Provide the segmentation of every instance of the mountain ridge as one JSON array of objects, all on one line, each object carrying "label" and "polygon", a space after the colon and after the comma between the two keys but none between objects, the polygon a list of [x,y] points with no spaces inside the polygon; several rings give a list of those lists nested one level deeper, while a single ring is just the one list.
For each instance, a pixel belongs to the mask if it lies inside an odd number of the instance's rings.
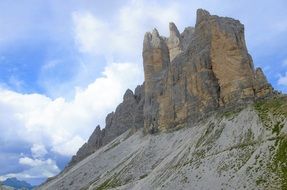
[{"label": "mountain ridge", "polygon": [[33,186],[25,181],[18,180],[18,179],[14,177],[12,178],[7,178],[4,182],[3,180],[2,185],[7,186],[5,187],[10,187],[14,189],[30,190],[33,189]]},{"label": "mountain ridge", "polygon": [[[115,138],[133,126],[135,130],[144,126],[145,131],[153,133],[159,130],[166,130],[165,127],[179,126],[182,123],[191,118],[194,120],[211,111],[235,102],[235,104],[244,98],[251,99],[263,97],[270,95],[273,91],[271,86],[268,82],[261,68],[254,69],[253,63],[251,57],[248,53],[244,38],[244,27],[239,21],[229,18],[210,15],[207,11],[198,8],[197,15],[196,27],[187,27],[181,34],[174,23],[169,23],[170,35],[168,38],[159,35],[159,33],[155,28],[152,33],[148,32],[145,35],[143,45],[143,61],[145,77],[144,85],[140,85],[135,89],[135,93],[128,89],[123,98],[123,102],[116,108],[115,112],[110,113],[106,118],[106,126],[102,131],[98,125],[87,143],[82,146],[70,162],[67,168],[78,162]],[[210,30],[210,25],[217,25],[212,28],[217,28],[218,23],[222,22],[223,27],[234,42],[231,46],[231,51],[236,53],[236,56],[227,56],[236,59],[240,58],[241,62],[230,63],[228,61],[217,63],[211,59],[219,59],[211,53],[211,42],[202,42],[205,36],[203,31]],[[225,80],[238,82],[243,80],[243,87],[247,83],[247,88],[239,88],[238,85],[229,84],[229,88],[235,88],[234,94],[243,94],[244,97],[238,97],[234,98],[237,102],[229,100],[225,97],[220,97],[222,93],[229,93],[228,89],[223,92]],[[230,65],[233,66],[231,75],[226,79],[226,72],[220,73]],[[210,39],[218,34],[208,34],[206,39]],[[225,49],[221,47],[222,51],[227,54]],[[196,68],[190,68],[190,65],[195,65]],[[187,54],[192,54],[191,59]],[[158,129],[162,126],[166,126],[162,129]],[[249,73],[247,77],[244,72]],[[209,26],[206,22],[211,22]],[[198,53],[198,48],[202,53]],[[239,79],[235,76],[239,74]],[[121,110],[126,110],[125,113]],[[218,67],[221,69],[214,69]]]},{"label": "mountain ridge", "polygon": [[[245,97],[236,97],[238,102],[244,98],[266,97],[272,93],[272,87],[268,82],[261,68],[254,70],[252,60],[247,50],[244,38],[244,26],[238,21],[230,18],[213,16],[206,11],[198,8],[197,15],[196,27],[187,27],[181,34],[174,23],[169,23],[170,35],[168,38],[159,35],[159,33],[155,28],[152,33],[148,32],[145,35],[143,45],[143,61],[145,77],[145,81],[143,85],[139,85],[135,90],[135,95],[131,90],[127,90],[123,98],[123,102],[117,107],[116,111],[109,114],[106,118],[106,126],[101,131],[99,125],[95,130],[86,144],[83,145],[69,163],[68,168],[92,153],[103,145],[104,145],[133,126],[137,125],[135,129],[141,128],[144,124],[145,132],[156,132],[163,126],[168,127],[177,126],[188,119],[201,117],[211,110],[215,110],[233,103],[235,101],[230,101],[226,104],[226,96],[220,97],[223,90],[221,83],[230,80],[238,82],[244,80],[243,85],[250,80],[253,84],[247,84],[247,88],[239,88],[238,85],[229,84],[229,88],[235,88],[234,94],[243,94]],[[206,35],[201,36],[209,27],[214,21],[217,28],[218,22],[222,22],[223,27],[231,37],[231,41],[235,41],[231,46],[232,52],[236,52],[237,57],[229,56],[233,59],[238,59],[238,55],[241,60],[231,64],[226,61],[216,65],[216,61],[211,61],[219,56],[213,56],[211,52],[211,42],[202,42]],[[231,67],[232,75],[227,79],[223,79],[226,72],[221,73],[221,69],[213,69],[216,67],[228,67],[228,65],[240,65]],[[208,34],[206,39],[210,39],[218,34]],[[134,115],[135,111],[136,115],[129,119],[123,119],[130,117],[122,115]],[[190,68],[190,65],[195,65],[197,68]],[[197,53],[198,49],[204,53]],[[244,72],[250,73],[246,77]],[[123,114],[123,109],[128,110]],[[212,22],[209,26],[206,22]],[[239,75],[239,79],[233,76]],[[230,92],[227,90],[222,94]],[[131,107],[137,108],[134,111]],[[191,57],[186,54],[192,54]],[[219,77],[215,76],[217,72]],[[222,50],[226,54],[226,50]]]},{"label": "mountain ridge", "polygon": [[[128,89],[123,98],[123,102],[111,113],[106,118],[106,127],[102,130],[99,125],[84,145],[80,149],[62,173],[43,184],[39,189],[114,189],[152,189],[156,188],[165,189],[186,189],[191,181],[200,188],[207,189],[212,188],[212,180],[219,180],[225,183],[216,183],[215,189],[228,188],[245,189],[244,185],[250,188],[274,188],[268,185],[271,179],[276,181],[275,188],[287,187],[285,179],[286,173],[284,163],[284,152],[287,152],[284,146],[287,126],[287,113],[286,96],[276,92],[268,82],[261,68],[254,68],[252,58],[247,49],[244,37],[244,26],[237,20],[231,18],[212,15],[206,10],[198,9],[195,27],[187,27],[181,34],[174,23],[169,23],[170,37],[161,37],[156,29],[145,34],[143,44],[143,62],[145,79],[144,84],[138,86],[134,92]],[[250,180],[245,179],[242,173],[235,171],[234,167],[229,166],[233,163],[224,160],[232,160],[243,168],[244,172],[248,173],[247,169],[258,155],[264,166],[259,172],[253,171],[248,174]],[[215,177],[204,173],[206,169],[213,166],[217,168],[222,164],[227,166],[220,171],[211,169]],[[176,181],[177,177],[169,172],[176,172],[179,177],[181,172],[185,174],[182,184],[175,182],[167,182],[171,178]],[[174,148],[166,138],[171,138],[179,146],[178,150]],[[268,165],[268,159],[272,160],[278,157],[277,163],[272,166]],[[244,164],[239,158],[245,154],[250,155]],[[181,167],[170,170],[167,162]],[[200,178],[200,174],[207,180],[211,184],[206,184]],[[188,164],[196,171],[200,168],[197,174],[189,170]],[[283,167],[271,170],[276,164]],[[214,163],[210,162],[209,157],[218,161]],[[185,130],[189,138],[183,138]],[[180,150],[183,155],[174,155]],[[273,152],[265,147],[273,147]],[[226,177],[222,177],[220,173],[225,173]],[[232,172],[236,173],[237,177],[232,176]],[[240,152],[234,154],[234,149]],[[163,176],[166,170],[167,178]],[[164,152],[165,147],[170,151]],[[224,153],[231,154],[230,158]],[[218,154],[219,158],[212,158]],[[202,164],[203,161],[210,164]],[[257,152],[262,149],[263,153]],[[80,175],[78,179],[75,174]],[[76,185],[73,180],[78,181]]]}]

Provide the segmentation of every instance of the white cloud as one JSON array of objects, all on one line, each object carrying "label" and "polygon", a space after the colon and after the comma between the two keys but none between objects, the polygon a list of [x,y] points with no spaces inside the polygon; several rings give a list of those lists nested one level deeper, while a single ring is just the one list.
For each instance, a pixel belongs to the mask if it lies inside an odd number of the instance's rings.
[{"label": "white cloud", "polygon": [[278,84],[281,85],[287,86],[287,73],[286,71],[285,75],[282,76],[282,75],[279,77]]},{"label": "white cloud", "polygon": [[48,153],[44,145],[42,144],[33,144],[33,146],[31,148],[32,156],[35,158],[42,158]]},{"label": "white cloud", "polygon": [[104,51],[108,50],[102,47],[108,42],[104,42],[111,36],[106,36],[109,34],[108,27],[105,23],[93,16],[91,13],[87,12],[81,14],[77,12],[73,14],[73,18],[75,25],[75,35],[76,41],[79,45],[79,49],[83,52],[89,52],[94,50],[98,53],[102,53]]},{"label": "white cloud", "polygon": [[61,61],[59,60],[51,60],[49,61],[42,66],[42,68],[44,71],[55,68],[55,67],[61,63]]},{"label": "white cloud", "polygon": [[[74,95],[74,91],[70,90],[76,85],[81,86],[86,86],[88,81],[94,80],[97,74],[98,69],[106,62],[110,63],[115,62],[127,62],[142,63],[142,43],[145,32],[151,30],[156,26],[162,34],[168,34],[168,23],[171,21],[178,23],[180,10],[178,3],[172,2],[161,5],[155,2],[154,3],[139,0],[133,1],[128,0],[123,6],[117,8],[107,17],[100,15],[90,9],[83,10],[79,9],[71,13],[73,35],[76,54],[76,64],[67,64],[63,61],[53,58],[45,63],[42,67],[40,75],[40,80],[39,84],[43,86],[45,90],[50,97],[70,97]],[[64,76],[61,71],[59,75],[52,72],[65,68],[71,72],[73,76],[67,80],[58,83],[56,79]]]},{"label": "white cloud", "polygon": [[43,165],[45,163],[49,163],[53,162],[49,159],[46,161],[45,161],[38,159],[34,159],[27,157],[23,157],[19,159],[19,163],[23,165],[29,166],[33,167]]},{"label": "white cloud", "polygon": [[59,153],[63,155],[74,155],[76,151],[79,147],[81,145],[84,143],[83,138],[83,137],[77,135],[77,136],[72,137],[72,139],[60,143],[56,146],[52,148],[52,151]]},{"label": "white cloud", "polygon": [[21,155],[18,162],[21,165],[28,167],[28,169],[26,169],[18,173],[10,173],[0,176],[0,180],[4,180],[8,178],[15,177],[21,180],[33,179],[42,178],[46,178],[54,176],[60,172],[60,170],[57,165],[55,161],[49,158],[48,159],[44,159],[44,157],[47,153],[47,151],[43,144],[34,144],[31,148],[32,157],[29,157]]},{"label": "white cloud", "polygon": [[27,157],[23,157],[19,159],[19,164],[24,165],[29,167],[30,168],[19,173],[11,173],[4,175],[0,177],[1,180],[4,180],[8,178],[15,177],[21,180],[33,179],[46,177],[46,178],[54,176],[60,172],[60,170],[56,164],[56,162],[50,159],[45,160],[37,159]]},{"label": "white cloud", "polygon": [[75,38],[76,43],[78,44],[81,51],[87,53],[92,53],[103,54],[108,57],[117,54],[123,54],[131,58],[133,54],[140,55],[144,32],[148,31],[155,27],[156,27],[165,34],[167,34],[168,28],[168,24],[170,21],[179,22],[179,14],[180,10],[178,4],[174,2],[169,3],[166,5],[162,5],[155,3],[136,0],[128,2],[128,4],[120,8],[109,22],[98,18],[90,12],[74,12],[73,15]]},{"label": "white cloud", "polygon": [[4,132],[0,134],[1,139],[15,139],[26,142],[33,145],[31,151],[35,158],[41,158],[46,154],[48,149],[60,154],[70,156],[75,153],[78,149],[87,139],[98,123],[103,127],[105,117],[107,113],[114,110],[116,105],[121,102],[124,91],[128,88],[134,88],[142,79],[141,67],[139,65],[130,63],[114,63],[107,66],[101,76],[97,79],[85,89],[77,88],[75,97],[72,101],[68,101],[63,98],[58,98],[53,100],[43,95],[37,94],[22,94],[4,89],[0,89],[0,114],[3,119],[0,119],[0,129]]}]

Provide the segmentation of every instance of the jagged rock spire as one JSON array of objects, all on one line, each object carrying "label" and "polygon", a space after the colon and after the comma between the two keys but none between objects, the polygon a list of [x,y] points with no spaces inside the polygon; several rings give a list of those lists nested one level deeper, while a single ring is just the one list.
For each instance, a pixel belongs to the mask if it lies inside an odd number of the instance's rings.
[{"label": "jagged rock spire", "polygon": [[134,98],[134,95],[132,90],[128,89],[127,89],[124,95],[123,100],[126,101],[127,101]]},{"label": "jagged rock spire", "polygon": [[170,57],[170,61],[172,61],[176,56],[182,52],[182,41],[181,36],[175,24],[171,22],[169,25],[170,35],[167,41],[167,45],[169,50]]},{"label": "jagged rock spire", "polygon": [[170,37],[175,36],[179,38],[180,38],[180,34],[178,30],[176,25],[172,22],[170,22],[169,25]]},{"label": "jagged rock spire", "polygon": [[169,23],[170,33],[169,39],[160,36],[156,29],[149,35],[145,37],[144,44],[143,58],[145,77],[145,102],[144,109],[145,127],[147,131],[163,131],[187,121],[191,121],[199,118],[212,110],[245,102],[272,93],[272,89],[266,81],[261,70],[254,71],[252,59],[247,50],[244,37],[244,26],[238,21],[230,18],[214,16],[204,9],[197,10],[196,28],[187,28],[181,35],[174,23]]},{"label": "jagged rock spire", "polygon": [[133,90],[127,89],[123,97],[123,102],[119,105],[117,107],[115,111],[108,114],[105,121],[106,123],[105,128],[101,129],[99,125],[97,126],[87,142],[79,149],[75,156],[73,156],[70,162],[68,167],[70,167],[77,163],[86,157],[93,153],[101,147],[107,144],[123,133],[130,129],[131,130],[135,130],[143,127],[143,110],[144,98],[143,89],[144,89],[143,85],[139,85],[136,89],[134,95]]},{"label": "jagged rock spire", "polygon": [[271,94],[273,90],[271,85],[269,84],[267,79],[262,69],[259,67],[260,68],[256,68],[255,75],[255,82],[254,86],[255,90],[257,96],[262,97],[264,97],[270,95],[270,92]]},{"label": "jagged rock spire", "polygon": [[203,9],[198,9],[197,12],[196,21],[196,25],[203,21],[208,19],[210,15],[211,14],[207,11]]}]

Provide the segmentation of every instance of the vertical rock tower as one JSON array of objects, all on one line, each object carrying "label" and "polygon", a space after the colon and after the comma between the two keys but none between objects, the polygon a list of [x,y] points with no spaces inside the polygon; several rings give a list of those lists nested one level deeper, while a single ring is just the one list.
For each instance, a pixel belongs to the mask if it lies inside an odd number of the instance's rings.
[{"label": "vertical rock tower", "polygon": [[97,127],[87,142],[78,151],[69,164],[71,166],[80,161],[131,128],[135,130],[144,127],[145,132],[153,133],[183,126],[190,122],[198,120],[208,113],[219,108],[232,106],[240,104],[272,94],[272,87],[268,83],[264,74],[260,68],[254,69],[252,59],[247,50],[244,37],[244,27],[239,21],[229,18],[210,15],[207,11],[200,9],[197,12],[197,18],[195,27],[187,27],[181,34],[174,23],[169,23],[170,35],[168,38],[159,35],[156,29],[145,34],[143,45],[143,60],[145,83],[136,88],[134,94],[131,90],[127,90],[123,98],[123,102],[117,107],[115,111],[107,115],[106,120],[106,125],[104,129]]},{"label": "vertical rock tower", "polygon": [[272,88],[260,68],[255,70],[252,59],[247,50],[244,35],[244,26],[238,21],[231,18],[215,16],[204,10],[200,9],[197,12],[197,16],[195,28],[187,27],[181,35],[174,23],[169,23],[170,35],[168,38],[160,36],[156,29],[145,34],[143,45],[143,59],[145,82],[145,86],[144,123],[145,131],[153,133],[159,131],[163,131],[173,128],[202,117],[207,113],[220,107],[225,107],[243,103],[258,98],[267,96],[272,93]]}]

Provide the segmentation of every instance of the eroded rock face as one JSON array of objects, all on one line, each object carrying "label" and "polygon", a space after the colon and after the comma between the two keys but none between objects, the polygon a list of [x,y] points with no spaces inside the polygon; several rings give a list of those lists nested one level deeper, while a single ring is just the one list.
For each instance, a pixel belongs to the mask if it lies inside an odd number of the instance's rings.
[{"label": "eroded rock face", "polygon": [[204,30],[206,31],[210,31],[210,33],[203,36],[202,37],[210,39],[208,41],[210,50],[210,54],[212,69],[216,78],[218,79],[218,83],[220,88],[220,101],[221,105],[225,105],[232,104],[238,101],[254,97],[254,70],[252,61],[251,57],[248,53],[245,42],[244,35],[244,27],[239,21],[228,18],[224,18],[215,16],[211,16],[205,13],[206,18],[196,24],[200,31]]},{"label": "eroded rock face", "polygon": [[179,54],[183,51],[182,38],[175,24],[174,23],[170,23],[169,26],[170,33],[170,37],[165,41],[167,41],[167,45],[169,50],[170,57],[170,61],[171,61]]},{"label": "eroded rock face", "polygon": [[100,126],[98,125],[90,137],[87,143],[86,143],[80,148],[75,156],[73,156],[69,166],[71,166],[85,158],[93,153],[101,147],[107,144],[113,140],[117,137],[125,132],[129,129],[133,129],[135,130],[143,127],[143,113],[144,97],[143,93],[144,89],[143,85],[139,85],[135,90],[135,95],[129,88],[125,93],[123,98],[123,102],[117,107],[115,112],[108,114],[106,118],[106,124],[105,128],[101,130]]},{"label": "eroded rock face", "polygon": [[273,90],[272,86],[269,84],[264,73],[263,72],[261,68],[257,68],[255,72],[255,92],[257,97],[264,97],[269,95],[272,94]]},{"label": "eroded rock face", "polygon": [[145,130],[151,132],[164,131],[181,125],[189,121],[193,121],[199,119],[207,113],[220,107],[231,106],[266,96],[272,93],[272,87],[268,83],[261,69],[254,70],[252,59],[247,50],[244,35],[244,27],[239,21],[229,18],[210,15],[207,11],[200,9],[197,12],[197,19],[195,28],[187,27],[181,35],[173,22],[169,24],[170,38],[161,37],[156,29],[151,33],[147,33],[144,40],[143,49],[143,60],[145,76],[145,91],[144,122]]},{"label": "eroded rock face", "polygon": [[76,155],[72,157],[72,159],[69,164],[69,166],[71,166],[80,161],[86,157],[90,155],[95,152],[95,150],[99,149],[103,144],[102,137],[104,135],[104,131],[101,130],[99,125],[98,125],[90,137],[87,143],[86,143],[78,150]]}]

